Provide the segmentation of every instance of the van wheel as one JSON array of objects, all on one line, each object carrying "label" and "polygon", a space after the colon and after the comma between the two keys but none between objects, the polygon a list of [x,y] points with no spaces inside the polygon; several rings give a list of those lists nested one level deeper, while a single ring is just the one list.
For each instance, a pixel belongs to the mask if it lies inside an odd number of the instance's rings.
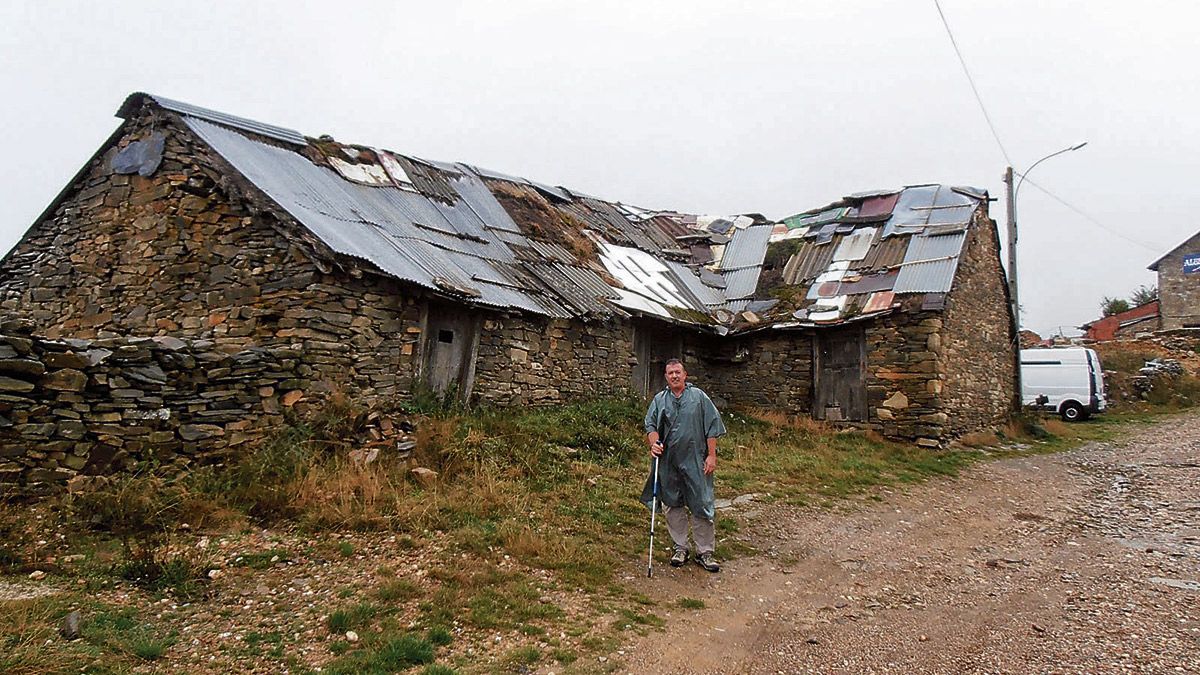
[{"label": "van wheel", "polygon": [[1075,402],[1068,402],[1060,410],[1060,414],[1063,420],[1067,422],[1076,422],[1081,421],[1087,418],[1086,412],[1080,404]]}]

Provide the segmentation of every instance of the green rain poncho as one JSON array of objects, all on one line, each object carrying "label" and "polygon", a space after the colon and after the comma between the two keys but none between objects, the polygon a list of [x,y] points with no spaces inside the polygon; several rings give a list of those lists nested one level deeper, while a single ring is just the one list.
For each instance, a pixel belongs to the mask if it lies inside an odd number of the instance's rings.
[{"label": "green rain poncho", "polygon": [[[703,468],[707,453],[707,439],[723,436],[726,430],[715,406],[704,391],[687,383],[684,390],[677,399],[668,387],[654,396],[644,419],[645,432],[657,431],[665,449],[660,459],[658,493],[660,502],[670,507],[687,506],[694,516],[709,520],[715,518],[713,476],[705,476]],[[649,507],[653,500],[653,459],[650,472],[640,500]]]}]

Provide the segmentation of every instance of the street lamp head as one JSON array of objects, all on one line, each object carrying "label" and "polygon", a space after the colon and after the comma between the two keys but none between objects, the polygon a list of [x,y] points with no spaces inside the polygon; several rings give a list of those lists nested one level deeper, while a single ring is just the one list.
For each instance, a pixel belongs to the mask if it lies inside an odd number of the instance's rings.
[{"label": "street lamp head", "polygon": [[1069,148],[1070,151],[1074,151],[1080,149],[1088,144],[1088,143],[1089,142],[1085,141]]}]

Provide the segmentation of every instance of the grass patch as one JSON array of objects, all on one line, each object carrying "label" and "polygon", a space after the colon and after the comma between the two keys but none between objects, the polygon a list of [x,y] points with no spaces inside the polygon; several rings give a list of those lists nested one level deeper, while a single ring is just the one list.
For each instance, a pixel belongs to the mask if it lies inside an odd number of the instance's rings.
[{"label": "grass patch", "polygon": [[[33,600],[5,601],[0,616],[0,671],[8,675],[28,675],[64,672],[121,672],[134,668],[137,664],[160,659],[177,640],[174,632],[160,629],[129,608],[117,608],[92,602],[77,605],[67,598],[55,596]],[[72,610],[81,610],[80,638],[73,641],[63,641],[57,630],[64,617]]]},{"label": "grass patch", "polygon": [[247,567],[257,570],[264,570],[278,563],[291,561],[291,553],[284,549],[269,549],[271,550],[243,554],[235,557],[231,564],[232,567]]},{"label": "grass patch", "polygon": [[364,647],[346,652],[327,665],[324,672],[336,675],[388,675],[420,665],[431,664],[435,657],[435,647],[429,642],[413,634],[402,634],[397,636],[381,636],[368,642]]},{"label": "grass patch", "polygon": [[508,664],[514,666],[530,666],[539,662],[542,657],[541,651],[535,647],[531,646],[523,646],[511,650],[504,656],[503,661]]},{"label": "grass patch", "polygon": [[402,602],[420,595],[420,589],[412,583],[405,580],[395,580],[382,585],[376,590],[375,595],[381,602],[388,603]]},{"label": "grass patch", "polygon": [[677,604],[680,608],[696,610],[705,608],[705,605],[704,601],[697,599],[688,597],[678,598],[676,605]]},{"label": "grass patch", "polygon": [[350,608],[333,611],[326,619],[326,626],[331,634],[343,634],[350,630],[357,630],[369,626],[371,622],[379,613],[378,608],[372,604],[363,603]]},{"label": "grass patch", "polygon": [[444,646],[448,645],[453,641],[453,637],[450,631],[443,627],[433,627],[428,630],[426,638],[430,643],[436,646]]}]

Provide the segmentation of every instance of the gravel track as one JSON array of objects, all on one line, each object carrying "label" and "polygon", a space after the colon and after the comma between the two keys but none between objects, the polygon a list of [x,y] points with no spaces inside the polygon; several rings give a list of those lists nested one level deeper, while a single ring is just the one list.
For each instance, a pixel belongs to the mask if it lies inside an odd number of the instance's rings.
[{"label": "gravel track", "polygon": [[[654,579],[631,580],[637,589],[657,601],[656,612],[669,615],[666,629],[635,640],[602,665],[633,673],[787,673],[832,672],[1013,673],[1200,672],[1200,414],[1191,412],[1133,431],[1121,439],[1058,454],[1005,459],[976,465],[958,479],[940,480],[834,511],[754,505],[741,511],[743,538],[768,554],[729,562],[718,576],[692,566],[675,570],[659,564]],[[672,604],[680,595],[704,600],[704,610],[684,610]]]}]

